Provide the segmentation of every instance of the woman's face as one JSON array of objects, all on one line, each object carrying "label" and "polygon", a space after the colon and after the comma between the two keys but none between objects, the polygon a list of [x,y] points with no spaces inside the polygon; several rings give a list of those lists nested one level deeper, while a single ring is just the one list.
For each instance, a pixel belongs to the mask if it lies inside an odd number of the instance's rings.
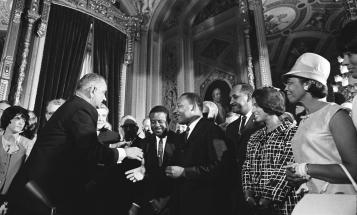
[{"label": "woman's face", "polygon": [[352,76],[353,78],[357,78],[357,53],[353,53],[349,52],[343,54],[343,60],[342,65],[347,66],[349,72]]},{"label": "woman's face", "polygon": [[296,103],[300,101],[305,94],[306,92],[304,89],[304,85],[300,82],[299,78],[293,77],[289,77],[291,78],[288,78],[285,84],[285,90],[287,94],[287,97],[290,103]]},{"label": "woman's face", "polygon": [[9,125],[7,126],[7,130],[8,129],[14,133],[19,133],[23,131],[25,124],[25,119],[19,114],[17,115],[12,119],[10,121]]},{"label": "woman's face", "polygon": [[255,121],[258,122],[264,122],[268,119],[268,115],[261,107],[260,108],[256,102],[255,98],[252,99],[253,104],[252,113],[253,111]]}]

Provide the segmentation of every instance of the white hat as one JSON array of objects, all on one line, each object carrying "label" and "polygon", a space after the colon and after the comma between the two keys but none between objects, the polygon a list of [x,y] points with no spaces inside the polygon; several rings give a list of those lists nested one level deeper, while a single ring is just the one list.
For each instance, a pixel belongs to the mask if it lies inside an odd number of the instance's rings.
[{"label": "white hat", "polygon": [[330,73],[330,64],[328,60],[319,55],[312,53],[304,53],[298,58],[293,67],[289,72],[283,75],[283,77],[286,76],[294,76],[301,77],[313,80],[315,80],[325,85],[327,84],[327,80]]}]

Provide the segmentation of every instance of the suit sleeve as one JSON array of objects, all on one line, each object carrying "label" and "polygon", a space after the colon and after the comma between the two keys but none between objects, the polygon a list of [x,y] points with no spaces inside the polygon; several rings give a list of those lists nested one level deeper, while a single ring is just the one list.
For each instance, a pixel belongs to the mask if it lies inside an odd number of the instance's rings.
[{"label": "suit sleeve", "polygon": [[206,148],[201,150],[205,150],[207,159],[205,163],[199,164],[195,166],[187,167],[184,168],[185,178],[188,179],[203,179],[203,180],[218,176],[222,170],[222,160],[223,154],[227,151],[227,147],[223,135],[221,135],[217,128],[212,129],[208,129],[210,130],[206,133],[206,137],[204,141]]},{"label": "suit sleeve", "polygon": [[75,147],[78,149],[80,155],[83,159],[87,159],[88,163],[95,163],[93,164],[102,163],[106,165],[116,163],[118,159],[119,154],[117,150],[109,148],[100,143],[97,137],[96,130],[96,122],[94,118],[89,111],[84,109],[80,109],[74,113],[70,121],[71,125],[69,127],[74,140]]}]

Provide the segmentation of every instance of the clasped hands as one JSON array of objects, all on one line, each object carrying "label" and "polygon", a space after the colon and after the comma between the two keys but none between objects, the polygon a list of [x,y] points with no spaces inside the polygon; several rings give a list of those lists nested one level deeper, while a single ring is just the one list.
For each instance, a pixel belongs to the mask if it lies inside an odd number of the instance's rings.
[{"label": "clasped hands", "polygon": [[141,162],[141,166],[130,170],[125,172],[126,178],[135,183],[136,182],[143,180],[145,175],[146,170],[145,167],[145,159],[142,159]]},{"label": "clasped hands", "polygon": [[269,209],[271,206],[271,200],[264,198],[263,197],[258,200],[255,198],[254,198],[252,194],[248,192],[246,192],[245,195],[245,199],[247,203],[250,207],[260,209],[258,210],[264,211],[269,210]]}]

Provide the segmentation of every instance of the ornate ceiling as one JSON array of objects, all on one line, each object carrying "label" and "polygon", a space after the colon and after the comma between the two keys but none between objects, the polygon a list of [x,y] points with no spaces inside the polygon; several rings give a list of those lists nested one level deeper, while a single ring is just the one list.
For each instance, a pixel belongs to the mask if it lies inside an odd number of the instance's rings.
[{"label": "ornate ceiling", "polygon": [[[298,56],[305,52],[313,52],[318,53],[329,59],[332,63],[332,73],[338,73],[338,69],[336,59],[337,54],[334,42],[334,37],[341,27],[347,20],[346,0],[262,0],[264,12],[266,35],[273,81],[275,84],[280,83],[280,76],[291,68]],[[196,6],[193,14],[191,27],[195,28],[200,25],[206,20],[210,19],[229,9],[235,5],[236,0],[196,0],[189,3],[185,0],[176,0],[174,4],[171,3],[171,8],[167,9],[166,15],[162,22],[161,31],[167,31],[178,26],[179,22],[187,22],[187,17],[181,15],[183,14],[192,13],[192,6]],[[163,4],[170,0],[139,0],[127,1],[121,0],[127,4],[131,1],[137,11],[143,10],[144,5],[152,4],[151,9],[155,10],[159,4]],[[207,47],[202,47],[202,50],[211,48],[213,41],[221,42],[216,38],[212,38],[212,42],[207,42]],[[158,11],[146,11],[146,14],[149,16]],[[201,56],[205,58],[211,56]],[[195,5],[201,5],[199,8]],[[219,50],[223,53],[225,50]]]}]

